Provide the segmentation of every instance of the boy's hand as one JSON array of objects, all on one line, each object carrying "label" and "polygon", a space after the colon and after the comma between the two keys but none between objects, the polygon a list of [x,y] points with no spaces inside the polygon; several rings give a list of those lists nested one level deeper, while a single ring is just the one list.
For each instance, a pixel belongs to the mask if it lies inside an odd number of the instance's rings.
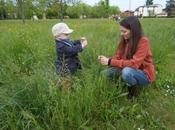
[{"label": "boy's hand", "polygon": [[87,46],[88,43],[86,37],[81,37],[80,41],[82,46],[83,49],[86,45]]},{"label": "boy's hand", "polygon": [[83,41],[86,40],[88,39],[85,37],[82,37],[79,39]]}]

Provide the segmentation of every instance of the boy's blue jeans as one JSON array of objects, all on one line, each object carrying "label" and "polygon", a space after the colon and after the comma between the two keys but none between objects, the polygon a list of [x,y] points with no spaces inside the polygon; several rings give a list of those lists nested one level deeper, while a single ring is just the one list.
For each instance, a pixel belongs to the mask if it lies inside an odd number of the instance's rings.
[{"label": "boy's blue jeans", "polygon": [[115,67],[111,67],[107,69],[102,71],[102,75],[104,75],[104,76],[109,78],[110,79],[117,78],[118,75],[118,78],[121,74],[123,80],[125,81],[128,86],[135,86],[133,85],[145,86],[149,84],[150,83],[147,76],[144,73],[144,72],[138,69],[135,69],[130,67],[126,67],[122,69],[120,68]]}]

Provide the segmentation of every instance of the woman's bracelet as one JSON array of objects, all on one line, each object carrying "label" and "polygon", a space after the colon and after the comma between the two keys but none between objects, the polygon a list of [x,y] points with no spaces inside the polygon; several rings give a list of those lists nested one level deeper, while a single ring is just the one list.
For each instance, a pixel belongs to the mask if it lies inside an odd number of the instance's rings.
[{"label": "woman's bracelet", "polygon": [[112,58],[109,58],[108,63],[108,67],[111,63]]}]

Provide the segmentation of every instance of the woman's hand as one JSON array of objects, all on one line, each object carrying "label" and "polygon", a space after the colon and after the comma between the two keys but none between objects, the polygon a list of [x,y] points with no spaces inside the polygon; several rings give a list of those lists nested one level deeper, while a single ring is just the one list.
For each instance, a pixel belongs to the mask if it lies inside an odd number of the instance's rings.
[{"label": "woman's hand", "polygon": [[86,47],[88,43],[87,40],[87,38],[85,37],[81,37],[80,41],[82,46],[82,48]]},{"label": "woman's hand", "polygon": [[108,58],[105,56],[102,55],[98,56],[98,58],[99,62],[103,65],[108,65],[109,58]]}]

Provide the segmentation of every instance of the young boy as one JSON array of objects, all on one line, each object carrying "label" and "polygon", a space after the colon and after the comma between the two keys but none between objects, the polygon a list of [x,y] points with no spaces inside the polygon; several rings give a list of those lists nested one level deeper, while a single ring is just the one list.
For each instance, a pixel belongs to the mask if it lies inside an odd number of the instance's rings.
[{"label": "young boy", "polygon": [[73,74],[78,70],[76,69],[81,69],[81,66],[80,61],[78,57],[78,53],[82,51],[85,46],[86,48],[87,43],[87,39],[84,37],[83,36],[80,40],[74,41],[74,42],[69,39],[70,34],[74,31],[68,27],[67,24],[63,23],[56,23],[52,28],[52,33],[55,39],[56,44],[56,48],[57,58],[55,62],[55,67],[56,65],[57,73],[60,75],[64,75],[62,76]]}]

